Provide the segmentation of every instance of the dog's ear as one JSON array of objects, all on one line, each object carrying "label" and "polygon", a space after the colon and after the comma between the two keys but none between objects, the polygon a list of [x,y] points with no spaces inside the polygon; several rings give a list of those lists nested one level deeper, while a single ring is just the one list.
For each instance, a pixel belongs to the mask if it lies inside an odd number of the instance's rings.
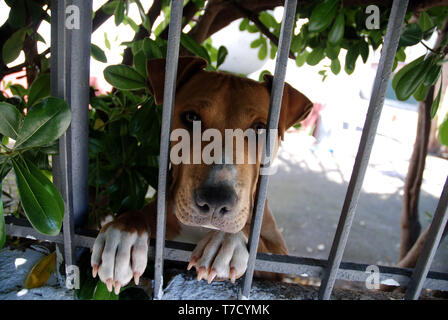
[{"label": "dog's ear", "polygon": [[[285,82],[284,86],[284,90],[282,100],[282,106],[278,124],[279,132],[282,138],[284,133],[287,129],[303,120],[308,116],[311,111],[313,104],[306,96]],[[266,73],[263,78],[269,91],[272,87],[273,76]]]},{"label": "dog's ear", "polygon": [[[149,89],[155,100],[156,104],[161,104],[163,101],[165,75],[166,59],[152,59],[147,62],[148,85]],[[207,66],[206,60],[197,57],[190,56],[186,57],[179,57],[176,82],[176,89],[180,88],[190,77]]]}]

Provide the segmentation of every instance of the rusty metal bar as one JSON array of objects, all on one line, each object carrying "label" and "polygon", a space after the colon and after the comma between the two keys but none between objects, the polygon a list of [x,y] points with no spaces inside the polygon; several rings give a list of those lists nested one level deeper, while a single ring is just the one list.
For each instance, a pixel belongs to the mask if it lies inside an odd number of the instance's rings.
[{"label": "rusty metal bar", "polygon": [[171,5],[171,11],[168,38],[166,64],[163,105],[159,162],[159,171],[157,197],[157,231],[156,236],[155,259],[154,290],[154,299],[161,299],[163,295],[163,268],[166,225],[166,197],[167,177],[169,161],[169,148],[172,119],[176,86],[176,80],[182,22],[183,1],[176,0],[172,0]]},{"label": "rusty metal bar", "polygon": [[319,295],[320,299],[328,300],[330,297],[347,242],[350,230],[355,213],[365,174],[368,164],[376,133],[392,68],[400,37],[403,21],[407,10],[408,0],[394,0],[390,15],[385,39],[374,84],[369,106],[359,147],[338,225],[332,246],[329,256],[327,269],[321,284]]}]

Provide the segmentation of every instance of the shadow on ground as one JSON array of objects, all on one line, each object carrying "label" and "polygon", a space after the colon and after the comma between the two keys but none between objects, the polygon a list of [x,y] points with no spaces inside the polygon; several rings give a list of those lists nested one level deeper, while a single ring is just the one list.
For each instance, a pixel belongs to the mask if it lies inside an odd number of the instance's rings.
[{"label": "shadow on ground", "polygon": [[[338,157],[327,151],[323,152],[293,136],[291,142],[280,149],[277,159],[278,171],[270,177],[268,193],[269,205],[285,238],[291,255],[327,259],[336,229],[354,161],[353,157]],[[407,164],[393,163],[399,166],[401,173],[390,169],[374,159],[368,169],[344,256],[342,261],[384,265],[394,265],[397,261],[399,249],[402,192]],[[425,212],[434,213],[439,198],[422,189],[420,200],[420,220],[423,230],[430,222],[430,217]],[[431,268],[432,271],[448,272],[448,239],[445,239],[440,245]]]}]

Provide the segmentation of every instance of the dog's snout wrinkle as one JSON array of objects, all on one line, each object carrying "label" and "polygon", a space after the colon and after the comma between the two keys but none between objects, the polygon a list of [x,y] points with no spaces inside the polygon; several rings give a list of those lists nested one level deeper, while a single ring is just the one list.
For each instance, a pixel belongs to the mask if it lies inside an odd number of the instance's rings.
[{"label": "dog's snout wrinkle", "polygon": [[208,215],[213,216],[211,215],[217,214],[224,215],[231,212],[235,208],[237,201],[237,196],[233,188],[229,186],[225,185],[219,185],[215,186],[211,185],[203,185],[195,190],[195,202],[201,214]]}]

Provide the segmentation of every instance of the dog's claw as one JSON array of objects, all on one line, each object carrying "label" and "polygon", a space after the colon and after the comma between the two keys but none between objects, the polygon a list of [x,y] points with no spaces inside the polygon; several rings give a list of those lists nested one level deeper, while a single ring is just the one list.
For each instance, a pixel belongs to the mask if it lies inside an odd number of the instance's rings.
[{"label": "dog's claw", "polygon": [[121,285],[118,281],[115,281],[115,285],[114,286],[115,288],[114,293],[117,295],[120,293]]},{"label": "dog's claw", "polygon": [[236,269],[233,267],[230,268],[230,274],[229,272],[231,282],[234,284],[236,280]]},{"label": "dog's claw", "polygon": [[92,266],[92,277],[95,278],[96,278],[96,277],[98,273],[98,267],[99,269],[98,264],[97,266],[96,264]]},{"label": "dog's claw", "polygon": [[217,275],[217,273],[215,269],[212,269],[210,273],[209,272],[208,281],[209,284],[214,280]]},{"label": "dog's claw", "polygon": [[196,265],[198,259],[196,257],[192,257],[190,261],[188,267],[187,265],[187,270],[189,270],[194,266]]},{"label": "dog's claw", "polygon": [[108,279],[107,281],[106,279],[106,285],[109,292],[112,292],[113,286],[113,281],[112,279]]},{"label": "dog's claw", "polygon": [[197,272],[197,281],[199,281],[203,279],[203,278],[206,279],[207,272],[205,267],[200,267],[198,271]]},{"label": "dog's claw", "polygon": [[135,285],[138,285],[139,283],[140,278],[140,274],[136,272],[135,271],[133,275],[134,277],[134,281]]}]

